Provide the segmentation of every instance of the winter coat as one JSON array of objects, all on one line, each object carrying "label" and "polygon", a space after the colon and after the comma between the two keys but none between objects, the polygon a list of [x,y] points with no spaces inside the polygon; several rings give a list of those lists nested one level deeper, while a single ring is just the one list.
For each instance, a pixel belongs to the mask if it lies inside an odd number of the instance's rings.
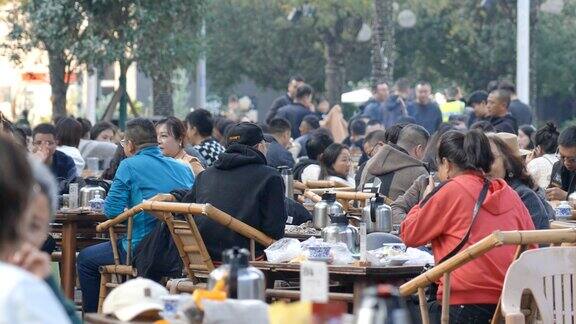
[{"label": "winter coat", "polygon": [[379,192],[393,200],[406,192],[419,176],[428,173],[423,162],[414,158],[406,153],[403,149],[395,145],[385,145],[380,151],[367,162],[363,170],[358,190],[362,190],[367,183],[373,183],[375,177],[379,178],[382,183]]},{"label": "winter coat", "polygon": [[[483,178],[474,173],[464,173],[441,185],[411,210],[401,225],[401,237],[407,246],[416,247],[431,242],[436,263],[450,253],[461,242],[471,225],[473,209],[483,186]],[[506,272],[514,258],[516,246],[502,246],[496,248],[453,271],[451,275],[451,286],[450,305],[461,304],[497,304],[500,297]],[[461,251],[478,242],[497,230],[533,230],[534,226],[528,211],[515,191],[502,179],[491,180],[486,197],[473,225],[468,239]],[[443,281],[441,279],[438,291],[438,300],[442,299]]]},{"label": "winter coat", "polygon": [[[199,174],[191,190],[178,200],[188,203],[210,204],[237,219],[259,230],[274,239],[282,238],[287,217],[284,196],[284,184],[280,173],[273,168],[266,165],[267,161],[264,155],[254,148],[233,142],[212,166]],[[205,216],[195,216],[194,219],[210,255],[213,260],[220,261],[224,250],[234,247],[246,248],[250,247],[249,239],[235,232]],[[257,244],[257,255],[262,253],[263,247]]]}]

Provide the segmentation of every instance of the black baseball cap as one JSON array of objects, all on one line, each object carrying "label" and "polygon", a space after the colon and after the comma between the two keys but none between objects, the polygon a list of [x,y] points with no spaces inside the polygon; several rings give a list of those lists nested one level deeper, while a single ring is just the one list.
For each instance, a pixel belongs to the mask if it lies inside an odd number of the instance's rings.
[{"label": "black baseball cap", "polygon": [[227,144],[229,145],[233,143],[243,144],[249,146],[253,146],[263,141],[269,142],[269,140],[265,137],[261,128],[257,124],[248,122],[242,122],[234,125],[230,127],[227,131]]}]

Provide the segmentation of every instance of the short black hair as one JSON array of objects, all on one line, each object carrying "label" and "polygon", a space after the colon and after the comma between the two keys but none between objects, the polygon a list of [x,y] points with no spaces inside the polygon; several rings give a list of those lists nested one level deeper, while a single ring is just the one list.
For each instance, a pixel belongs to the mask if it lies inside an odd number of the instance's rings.
[{"label": "short black hair", "polygon": [[367,126],[382,125],[382,122],[379,120],[372,119],[368,121]]},{"label": "short black hair", "polygon": [[55,139],[56,137],[56,129],[54,125],[47,123],[42,123],[38,125],[33,129],[32,136],[33,137],[37,134],[50,134],[54,136]]},{"label": "short black hair", "polygon": [[498,89],[502,89],[514,94],[516,93],[516,89],[515,85],[511,82],[507,80],[502,80],[498,85]]},{"label": "short black hair", "polygon": [[309,96],[313,94],[313,89],[310,85],[306,84],[301,84],[303,85],[298,86],[295,97],[298,99],[301,99],[305,97]]},{"label": "short black hair", "polygon": [[491,94],[493,94],[497,97],[500,102],[504,103],[507,108],[508,108],[511,100],[511,92],[507,90],[499,88],[497,89],[492,91]]},{"label": "short black hair", "polygon": [[126,123],[126,128],[125,135],[127,139],[133,142],[136,147],[147,144],[157,144],[157,137],[154,125],[149,119],[143,118],[136,118],[131,120]]},{"label": "short black hair", "polygon": [[92,125],[92,124],[88,119],[80,117],[76,118],[76,119],[82,126],[82,134],[83,136],[87,134],[91,131]]},{"label": "short black hair", "polygon": [[60,119],[56,125],[56,136],[60,145],[75,147],[79,147],[80,139],[84,136],[82,124],[75,119],[70,117],[66,117]]},{"label": "short black hair", "polygon": [[323,132],[314,132],[311,136],[306,143],[306,152],[308,157],[313,160],[318,160],[319,156],[323,153],[326,148],[333,143],[332,139],[327,133]]},{"label": "short black hair", "polygon": [[458,86],[450,86],[445,90],[445,94],[448,100],[449,99],[454,99],[459,92],[459,90],[460,90]]},{"label": "short black hair", "polygon": [[495,128],[489,121],[485,120],[481,120],[476,122],[471,125],[469,130],[478,130],[482,131],[486,133],[492,132],[496,132],[496,130]]},{"label": "short black hair", "polygon": [[489,93],[497,89],[498,87],[499,81],[497,80],[491,80],[493,81],[489,81],[489,82],[486,89],[488,93]]},{"label": "short black hair", "polygon": [[307,123],[312,129],[318,129],[320,126],[320,120],[317,116],[313,114],[309,114],[304,117],[302,121]]},{"label": "short black hair", "polygon": [[291,126],[289,121],[283,118],[274,118],[269,122],[268,127],[268,132],[271,134],[282,134],[286,132],[291,130]]},{"label": "short black hair", "polygon": [[427,81],[421,80],[417,82],[416,85],[417,86],[427,86],[431,88],[432,88],[430,83]]},{"label": "short black hair", "polygon": [[384,85],[388,86],[387,82],[383,81],[380,81],[373,83],[371,87],[372,92],[376,92],[378,88],[378,86],[383,85]]},{"label": "short black hair", "polygon": [[102,121],[95,124],[90,131],[90,139],[92,140],[96,140],[96,139],[102,132],[110,129],[111,130],[115,133],[116,133],[116,127],[111,123],[106,121]]},{"label": "short black hair", "polygon": [[206,137],[210,136],[212,133],[214,124],[213,121],[212,114],[208,111],[204,109],[196,109],[191,112],[186,116],[186,120],[190,127],[195,127],[200,135]]},{"label": "short black hair", "polygon": [[406,91],[410,89],[410,83],[408,79],[406,78],[399,78],[395,83],[395,89],[399,91]]},{"label": "short black hair", "polygon": [[557,151],[558,145],[558,139],[560,135],[556,126],[553,122],[547,122],[546,125],[537,130],[534,137],[534,147],[540,146],[545,154],[553,154]]},{"label": "short black hair", "polygon": [[558,145],[565,147],[576,147],[576,126],[573,125],[568,127],[561,132],[558,139]]},{"label": "short black hair", "polygon": [[423,127],[419,125],[415,124],[409,124],[402,129],[398,137],[397,145],[403,148],[408,151],[420,145],[425,148],[430,137],[429,132]]},{"label": "short black hair", "polygon": [[386,132],[383,130],[377,130],[372,132],[367,135],[364,141],[365,143],[369,143],[373,144],[378,142],[382,142],[386,143]]},{"label": "short black hair", "polygon": [[487,102],[488,94],[486,91],[480,90],[476,90],[478,91],[474,91],[469,97],[467,105],[471,107],[475,104],[478,104]]},{"label": "short black hair", "polygon": [[223,117],[216,121],[215,126],[218,131],[221,135],[225,137],[226,135],[226,130],[235,123],[231,120],[227,118]]},{"label": "short black hair", "polygon": [[305,81],[303,77],[300,75],[294,75],[289,78],[289,83],[293,81],[302,82],[304,82]]},{"label": "short black hair", "polygon": [[166,118],[162,119],[156,123],[156,127],[158,127],[162,125],[166,125],[168,133],[172,136],[178,141],[183,141],[186,134],[186,129],[182,121],[174,116],[171,116]]},{"label": "short black hair", "polygon": [[365,135],[366,131],[366,123],[361,119],[356,119],[351,122],[351,127],[350,127],[352,135]]}]

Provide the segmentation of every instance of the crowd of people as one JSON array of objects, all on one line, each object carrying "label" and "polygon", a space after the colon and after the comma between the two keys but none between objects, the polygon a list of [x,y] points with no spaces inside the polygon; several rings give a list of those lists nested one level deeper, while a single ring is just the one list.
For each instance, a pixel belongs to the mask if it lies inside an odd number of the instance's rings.
[{"label": "crowd of people", "polygon": [[[48,234],[48,224],[58,205],[57,195],[68,194],[70,184],[77,183],[82,187],[89,160],[97,159],[102,183],[108,184],[103,213],[110,218],[160,193],[171,193],[177,201],[210,204],[275,239],[283,237],[285,224],[298,225],[312,219],[310,213],[290,197],[285,197],[284,182],[277,169],[282,166],[292,169],[295,181],[330,180],[359,191],[382,193],[394,201],[391,207],[394,225],[400,227],[400,236],[407,246],[419,247],[430,243],[436,262],[477,242],[495,230],[546,229],[555,215],[549,201],[566,200],[576,188],[576,126],[568,127],[561,133],[551,121],[537,129],[533,126],[530,108],[516,98],[513,84],[507,82],[491,83],[487,89],[474,91],[465,100],[458,86],[446,90],[447,101],[439,104],[433,98],[431,84],[422,80],[413,86],[404,79],[397,81],[390,92],[386,82],[374,85],[372,98],[347,121],[339,105],[332,106],[325,100],[314,100],[314,90],[301,76],[290,78],[286,94],[274,101],[263,123],[242,122],[236,113],[216,116],[204,109],[195,109],[183,119],[167,117],[154,123],[144,117],[129,120],[123,132],[107,121],[92,125],[86,119],[66,117],[30,128],[20,127],[2,118],[0,141],[0,200],[3,207],[0,211],[1,250],[0,271],[0,320],[5,316],[14,322],[39,319],[61,323],[79,320],[50,278],[47,253],[54,251],[54,241]],[[500,295],[506,270],[512,261],[514,250],[503,246],[454,271],[449,308],[465,323],[470,318],[490,319]],[[84,248],[78,256],[77,266],[85,313],[97,311],[100,275],[97,268],[114,262],[111,241]],[[212,260],[220,261],[223,250],[236,246],[249,248],[247,239],[208,218],[199,216],[195,220]],[[142,211],[134,219],[131,246],[136,261],[150,246],[150,237],[160,229],[158,219]],[[174,264],[166,264],[145,275],[154,278],[182,273],[176,256]],[[121,262],[127,257],[128,241],[124,237],[118,241]],[[42,299],[46,306],[40,314],[30,298]]]}]

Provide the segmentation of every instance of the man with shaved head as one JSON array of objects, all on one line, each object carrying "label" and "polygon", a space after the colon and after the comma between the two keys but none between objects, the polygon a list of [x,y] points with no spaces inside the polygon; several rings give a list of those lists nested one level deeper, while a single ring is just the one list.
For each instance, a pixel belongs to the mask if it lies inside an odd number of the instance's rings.
[{"label": "man with shaved head", "polygon": [[497,132],[505,132],[515,134],[517,135],[518,127],[516,119],[509,113],[508,109],[511,95],[509,91],[502,89],[497,89],[489,93],[487,104],[488,113],[490,117],[489,121],[494,127]]}]

